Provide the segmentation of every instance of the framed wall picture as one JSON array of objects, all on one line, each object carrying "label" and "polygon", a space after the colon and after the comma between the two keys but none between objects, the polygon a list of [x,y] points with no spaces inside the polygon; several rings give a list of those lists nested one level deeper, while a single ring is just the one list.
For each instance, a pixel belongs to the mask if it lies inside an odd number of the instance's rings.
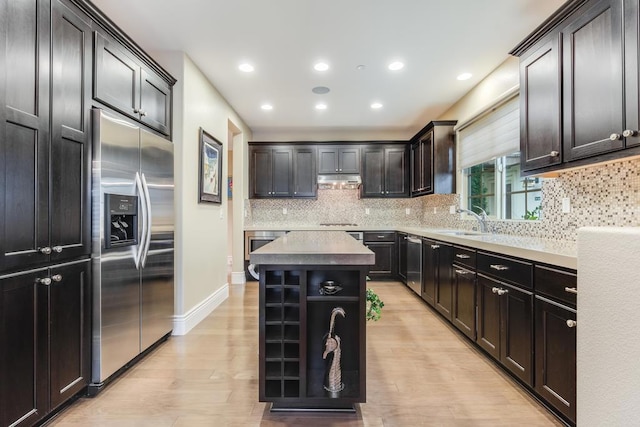
[{"label": "framed wall picture", "polygon": [[199,176],[199,203],[205,202],[221,204],[221,196],[223,189],[221,188],[222,180],[222,164],[223,158],[222,143],[205,131],[204,129],[200,128],[200,153]]}]

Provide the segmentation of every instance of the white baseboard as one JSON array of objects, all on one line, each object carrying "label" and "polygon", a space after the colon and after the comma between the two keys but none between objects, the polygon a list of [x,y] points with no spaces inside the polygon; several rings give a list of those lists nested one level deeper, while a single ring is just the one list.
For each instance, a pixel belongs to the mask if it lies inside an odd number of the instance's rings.
[{"label": "white baseboard", "polygon": [[241,285],[246,283],[246,278],[245,273],[246,272],[243,271],[239,272],[232,272],[231,275],[231,284],[234,285]]},{"label": "white baseboard", "polygon": [[224,285],[209,296],[199,304],[194,307],[185,314],[181,315],[175,315],[173,318],[173,330],[172,335],[185,335],[194,327],[203,320],[210,314],[223,302],[229,297],[229,285],[225,283]]}]

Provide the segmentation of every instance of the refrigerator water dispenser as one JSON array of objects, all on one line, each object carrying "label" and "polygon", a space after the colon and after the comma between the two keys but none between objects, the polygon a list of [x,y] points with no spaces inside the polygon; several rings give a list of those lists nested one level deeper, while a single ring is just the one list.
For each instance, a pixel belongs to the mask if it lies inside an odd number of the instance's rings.
[{"label": "refrigerator water dispenser", "polygon": [[138,234],[137,226],[138,222],[138,197],[129,195],[105,194],[105,216],[106,220],[105,229],[105,248],[118,247],[135,245],[139,242],[137,238]]}]

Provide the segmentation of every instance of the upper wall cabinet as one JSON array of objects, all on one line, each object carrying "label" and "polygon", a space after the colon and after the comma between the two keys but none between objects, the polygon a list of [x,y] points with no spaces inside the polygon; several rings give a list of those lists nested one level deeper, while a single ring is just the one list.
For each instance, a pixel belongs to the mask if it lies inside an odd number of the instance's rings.
[{"label": "upper wall cabinet", "polygon": [[360,174],[360,146],[354,145],[346,145],[344,146],[322,146],[318,147],[318,174]]},{"label": "upper wall cabinet", "polygon": [[407,148],[406,143],[395,145],[367,145],[362,148],[362,176],[361,197],[366,198],[396,198],[409,196],[409,168]]},{"label": "upper wall cabinet", "polygon": [[273,145],[262,143],[250,146],[250,182],[249,186],[250,198],[317,198],[316,150],[315,146],[299,145]]},{"label": "upper wall cabinet", "polygon": [[455,193],[455,150],[453,126],[458,122],[454,121],[438,121],[431,122],[412,139],[410,164],[411,170],[411,196],[414,197],[429,194],[448,194]]},{"label": "upper wall cabinet", "polygon": [[96,33],[95,46],[95,65],[94,98],[99,101],[129,116],[166,135],[170,135],[171,121],[171,85],[165,80],[147,68],[132,54],[126,50],[123,46],[101,34]]},{"label": "upper wall cabinet", "polygon": [[539,27],[534,33],[511,52],[520,57],[521,135],[522,171],[539,173],[640,154],[638,129],[640,124],[640,108],[638,64],[639,56],[638,2],[618,0],[575,0],[565,4],[557,13]]}]

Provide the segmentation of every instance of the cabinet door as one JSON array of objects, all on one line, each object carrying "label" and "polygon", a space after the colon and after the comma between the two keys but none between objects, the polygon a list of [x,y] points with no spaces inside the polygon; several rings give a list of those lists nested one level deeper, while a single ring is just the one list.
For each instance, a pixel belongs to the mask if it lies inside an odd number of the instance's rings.
[{"label": "cabinet door", "polygon": [[439,246],[437,242],[429,240],[423,239],[423,259],[422,274],[423,286],[422,297],[427,303],[433,307],[435,307],[436,295],[436,287],[438,276],[438,250]]},{"label": "cabinet door", "polygon": [[401,281],[406,284],[407,262],[407,234],[403,233],[397,233],[398,260],[398,275]]},{"label": "cabinet door", "polygon": [[453,298],[453,270],[452,268],[453,246],[439,242],[437,251],[438,253],[438,263],[437,267],[438,271],[438,275],[436,283],[435,300],[435,308],[448,319],[452,320]]},{"label": "cabinet door", "polygon": [[272,157],[273,161],[272,172],[273,179],[272,184],[272,197],[289,197],[293,195],[293,150],[290,148],[274,148],[272,151]]},{"label": "cabinet door", "polygon": [[318,174],[334,174],[339,172],[338,167],[338,147],[322,147],[318,149]]},{"label": "cabinet door", "polygon": [[95,65],[94,88],[94,98],[137,120],[139,116],[141,71],[140,65],[120,47],[117,43],[107,39],[102,34],[96,33],[95,42]]},{"label": "cabinet door", "polygon": [[[433,156],[434,152],[434,134],[431,130],[420,139],[420,143],[422,147],[422,151],[421,153],[422,157],[421,164],[422,169],[421,194],[428,194],[434,192],[434,166],[433,164],[434,160]],[[447,162],[451,161],[450,160],[447,155]]]},{"label": "cabinet door", "polygon": [[315,147],[306,147],[302,148],[294,148],[293,161],[294,191],[293,194],[294,197],[317,197],[317,191],[316,154]]},{"label": "cabinet door", "polygon": [[139,112],[141,121],[150,127],[157,130],[165,135],[170,135],[171,125],[171,112],[172,90],[169,84],[164,80],[160,78],[152,72],[143,69],[141,70],[140,97],[140,107]]},{"label": "cabinet door", "polygon": [[361,197],[384,197],[385,193],[384,182],[384,150],[381,148],[363,148],[363,172],[361,190]]},{"label": "cabinet door", "polygon": [[422,188],[422,144],[418,142],[411,145],[410,155],[411,173],[411,194],[419,192]]},{"label": "cabinet door", "polygon": [[502,308],[501,315],[502,320],[501,349],[501,361],[508,369],[528,385],[533,386],[533,298],[532,293],[504,285],[499,287],[507,292],[499,296]]},{"label": "cabinet door", "polygon": [[250,185],[250,194],[252,198],[259,197],[271,197],[272,187],[272,166],[272,150],[269,148],[256,148],[252,147],[250,151],[250,174],[251,178]]},{"label": "cabinet door", "polygon": [[348,147],[340,148],[338,152],[338,172],[343,173],[356,174],[360,173],[360,147],[355,146],[353,147]]},{"label": "cabinet door", "polygon": [[90,274],[90,261],[70,265],[52,268],[51,273],[52,282],[49,287],[50,368],[50,396],[52,409],[63,403],[80,391],[89,383],[91,372],[91,305],[89,280]]},{"label": "cabinet door", "polygon": [[475,340],[476,334],[476,285],[475,272],[463,267],[453,265],[453,305],[452,320],[454,325],[466,335],[473,340]]},{"label": "cabinet door", "polygon": [[565,160],[569,161],[621,149],[625,146],[621,136],[624,129],[623,34],[623,2],[619,0],[600,0],[586,3],[579,11],[578,18],[562,30],[563,46],[563,68],[564,150]]},{"label": "cabinet door", "polygon": [[50,137],[49,102],[50,7],[48,0],[4,1],[0,1],[0,99],[2,103],[0,109],[0,271],[26,265],[49,261],[49,254],[43,254],[38,250],[49,245],[48,217],[49,213],[49,141]]},{"label": "cabinet door", "polygon": [[50,244],[54,249],[51,255],[52,262],[90,254],[90,216],[91,178],[90,173],[91,151],[89,115],[90,109],[91,56],[92,36],[89,22],[76,10],[66,6],[58,0],[53,2],[52,25],[52,77],[51,81],[52,93],[51,175]]},{"label": "cabinet door", "polygon": [[500,285],[500,283],[493,280],[482,275],[478,274],[477,279],[477,300],[478,320],[476,343],[498,361],[500,358],[500,334],[501,324],[500,317],[501,313],[500,302],[500,296],[491,289]]},{"label": "cabinet door", "polygon": [[521,59],[520,68],[520,141],[522,170],[526,171],[562,163],[561,128],[561,93],[560,54],[559,35],[553,35],[550,40],[544,40],[539,47],[533,49],[529,56]]},{"label": "cabinet door", "polygon": [[370,274],[375,275],[381,275],[390,276],[392,272],[393,260],[395,253],[393,243],[369,243],[368,241],[365,245],[375,254],[375,265],[371,267]]},{"label": "cabinet door", "polygon": [[38,278],[47,277],[47,269],[0,279],[0,425],[5,426],[11,425],[30,426],[47,413],[47,352],[47,286],[38,283]]},{"label": "cabinet door", "polygon": [[535,380],[535,389],[543,398],[575,423],[576,419],[576,326],[575,328],[576,311],[540,297],[536,297],[535,304],[535,363],[536,367]]},{"label": "cabinet door", "polygon": [[392,148],[385,148],[385,155],[384,169],[385,181],[385,196],[392,197],[405,197],[409,195],[409,187],[408,176],[409,168],[407,160],[408,158],[406,148],[404,147]]}]

